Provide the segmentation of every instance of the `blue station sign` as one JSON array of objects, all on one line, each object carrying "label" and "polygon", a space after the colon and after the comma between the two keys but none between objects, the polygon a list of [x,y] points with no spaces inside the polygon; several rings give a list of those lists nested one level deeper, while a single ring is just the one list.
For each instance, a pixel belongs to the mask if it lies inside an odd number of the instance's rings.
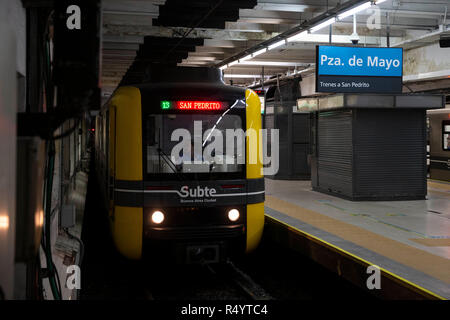
[{"label": "blue station sign", "polygon": [[403,48],[379,48],[357,47],[317,46],[316,55],[316,92],[355,92],[378,93],[398,93],[402,92]]}]

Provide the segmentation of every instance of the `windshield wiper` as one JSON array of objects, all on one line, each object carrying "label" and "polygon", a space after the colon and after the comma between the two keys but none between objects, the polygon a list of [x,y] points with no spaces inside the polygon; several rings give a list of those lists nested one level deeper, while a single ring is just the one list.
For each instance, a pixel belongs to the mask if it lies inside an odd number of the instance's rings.
[{"label": "windshield wiper", "polygon": [[177,176],[179,180],[183,180],[184,177],[180,171],[177,167],[177,166],[170,158],[162,149],[160,145],[160,130],[159,133],[159,140],[157,144],[158,145],[157,152],[158,150],[159,166],[159,173],[161,173],[161,160],[162,158],[167,165]]},{"label": "windshield wiper", "polygon": [[157,152],[158,150],[158,154],[161,160],[161,157],[166,163],[170,169],[172,169],[173,172],[178,173],[179,173],[179,169],[178,169],[176,164],[172,161],[168,155],[164,153],[162,149],[158,147]]}]

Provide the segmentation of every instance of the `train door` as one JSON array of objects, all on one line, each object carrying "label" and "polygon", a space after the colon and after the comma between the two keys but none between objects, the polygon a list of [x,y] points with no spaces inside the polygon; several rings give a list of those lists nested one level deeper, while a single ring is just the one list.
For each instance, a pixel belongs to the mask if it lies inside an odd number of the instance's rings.
[{"label": "train door", "polygon": [[107,191],[109,214],[110,219],[113,220],[114,218],[114,195],[116,175],[116,134],[117,136],[116,127],[116,107],[114,106],[108,109],[107,115],[109,132],[108,139],[108,167],[107,184],[108,182]]},{"label": "train door", "polygon": [[442,123],[442,147],[443,151],[446,151],[450,152],[450,120],[444,120]]}]

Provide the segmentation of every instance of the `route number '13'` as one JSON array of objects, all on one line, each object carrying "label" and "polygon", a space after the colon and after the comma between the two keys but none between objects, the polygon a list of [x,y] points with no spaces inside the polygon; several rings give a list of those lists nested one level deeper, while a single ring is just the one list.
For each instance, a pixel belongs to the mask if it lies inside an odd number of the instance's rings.
[{"label": "route number '13'", "polygon": [[71,5],[67,7],[66,14],[70,14],[67,19],[66,21],[66,25],[69,30],[71,30],[75,29],[80,30],[81,28],[81,10],[79,6],[75,5]]}]

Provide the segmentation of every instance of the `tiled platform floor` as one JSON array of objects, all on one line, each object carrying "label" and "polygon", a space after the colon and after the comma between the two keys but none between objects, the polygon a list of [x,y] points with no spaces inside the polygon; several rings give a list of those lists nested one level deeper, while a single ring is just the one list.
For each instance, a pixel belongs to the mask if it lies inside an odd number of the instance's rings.
[{"label": "tiled platform floor", "polygon": [[279,181],[266,179],[266,214],[293,225],[297,228],[310,233],[341,248],[370,261],[422,287],[450,299],[450,184],[428,181],[428,199],[420,201],[384,201],[354,202],[312,191],[310,181]]}]

